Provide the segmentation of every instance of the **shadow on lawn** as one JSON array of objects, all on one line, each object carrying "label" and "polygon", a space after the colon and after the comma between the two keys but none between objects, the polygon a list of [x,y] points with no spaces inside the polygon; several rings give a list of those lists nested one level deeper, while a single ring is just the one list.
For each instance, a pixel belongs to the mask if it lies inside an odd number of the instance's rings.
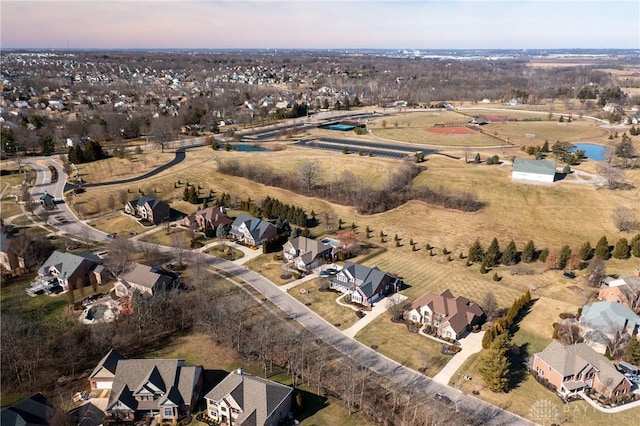
[{"label": "shadow on lawn", "polygon": [[300,389],[296,388],[293,393],[292,410],[296,420],[301,421],[314,415],[321,410],[329,406],[328,398]]}]

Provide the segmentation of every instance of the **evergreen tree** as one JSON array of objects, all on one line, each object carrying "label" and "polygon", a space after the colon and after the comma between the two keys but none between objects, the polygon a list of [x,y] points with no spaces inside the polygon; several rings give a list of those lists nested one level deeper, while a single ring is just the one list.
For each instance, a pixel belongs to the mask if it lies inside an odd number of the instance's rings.
[{"label": "evergreen tree", "polygon": [[517,255],[518,255],[516,246],[515,241],[511,240],[505,249],[502,255],[502,263],[507,266],[517,264]]},{"label": "evergreen tree", "polygon": [[588,240],[580,247],[579,253],[580,259],[584,261],[588,261],[593,255],[593,249]]},{"label": "evergreen tree", "polygon": [[611,256],[609,244],[607,240],[606,236],[603,236],[597,243],[595,250],[595,257],[599,259],[606,260],[608,260]]},{"label": "evergreen tree", "polygon": [[188,201],[189,199],[189,187],[187,186],[184,187],[183,196],[183,201]]},{"label": "evergreen tree", "polygon": [[511,364],[508,355],[511,343],[508,333],[503,333],[495,338],[487,350],[481,354],[480,359],[479,371],[483,379],[487,384],[490,390],[494,392],[506,392],[508,388]]},{"label": "evergreen tree", "polygon": [[559,255],[559,268],[563,270],[566,266],[568,261],[571,256],[572,252],[571,248],[567,245],[564,245],[561,249]]},{"label": "evergreen tree", "polygon": [[549,148],[549,144],[548,140],[545,140],[543,145],[541,149],[541,152],[546,153],[550,152]]},{"label": "evergreen tree", "polygon": [[[483,248],[478,239],[476,239],[476,241],[470,246],[468,254],[468,260],[471,262],[477,262],[483,259],[484,255],[484,251]],[[428,244],[427,251],[431,248]]]},{"label": "evergreen tree", "polygon": [[544,248],[540,253],[538,257],[538,260],[542,262],[546,262],[547,258],[549,254],[549,250],[546,248]]},{"label": "evergreen tree", "polygon": [[477,153],[474,159],[474,163],[478,164],[479,163],[481,162],[481,157],[479,153]]},{"label": "evergreen tree", "polygon": [[500,263],[500,259],[501,255],[499,244],[496,238],[494,238],[491,243],[486,252],[484,257],[484,261],[487,267],[492,267]]},{"label": "evergreen tree", "polygon": [[613,250],[612,255],[614,258],[619,259],[626,259],[629,257],[629,253],[630,251],[628,242],[626,238],[620,238],[617,242]]},{"label": "evergreen tree", "polygon": [[636,258],[640,258],[640,234],[636,234],[632,239],[630,245],[631,254]]},{"label": "evergreen tree", "polygon": [[524,263],[530,263],[534,261],[535,259],[536,248],[532,240],[530,240],[525,246],[522,252],[521,258]]}]

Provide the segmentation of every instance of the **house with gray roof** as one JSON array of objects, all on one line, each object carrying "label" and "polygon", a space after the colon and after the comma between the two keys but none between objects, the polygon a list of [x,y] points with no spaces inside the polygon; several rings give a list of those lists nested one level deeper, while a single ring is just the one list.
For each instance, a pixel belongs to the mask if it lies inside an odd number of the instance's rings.
[{"label": "house with gray roof", "polygon": [[579,322],[580,332],[584,337],[585,342],[594,348],[593,349],[603,354],[610,345],[622,336],[635,336],[640,326],[640,317],[632,311],[618,303],[610,301],[600,301],[592,304],[584,306]]},{"label": "house with gray roof", "polygon": [[52,425],[51,421],[56,411],[56,409],[47,399],[44,395],[38,393],[28,398],[22,400],[4,409],[0,413],[0,424],[3,426],[41,426]]},{"label": "house with gray roof", "polygon": [[[204,377],[202,366],[186,366],[184,360],[176,359],[122,359],[110,352],[101,360],[92,373],[92,377],[96,379],[96,374],[104,376],[105,372],[113,369],[111,364],[115,363],[115,371],[111,385],[111,389],[106,409],[106,423],[125,423],[154,418],[160,423],[167,422],[176,423],[190,414],[201,395]],[[106,386],[106,380],[102,380],[102,386]]]},{"label": "house with gray roof", "polygon": [[94,272],[97,266],[103,262],[100,258],[89,252],[80,253],[79,255],[67,252],[62,252],[55,250],[38,270],[38,275],[34,284],[38,284],[46,287],[45,282],[50,286],[58,285],[65,290],[76,288],[80,279],[84,285],[89,285],[90,281],[90,277]]},{"label": "house with gray roof", "polygon": [[334,247],[321,241],[300,236],[286,242],[283,246],[283,258],[286,263],[303,272],[309,272],[323,264],[333,260]]},{"label": "house with gray roof", "polygon": [[231,225],[230,236],[237,241],[246,245],[256,247],[277,236],[277,230],[276,226],[269,222],[246,214],[242,214],[235,219]]},{"label": "house with gray roof", "polygon": [[119,361],[126,358],[114,349],[112,349],[101,359],[89,376],[90,387],[92,390],[99,389],[112,389],[114,379],[117,365]]},{"label": "house with gray roof", "polygon": [[515,158],[513,163],[511,179],[517,181],[524,181],[550,183],[554,182],[555,178],[557,163],[550,161],[541,159],[539,160],[535,159]]},{"label": "house with gray roof", "polygon": [[127,213],[149,222],[152,224],[159,224],[165,221],[168,221],[170,217],[170,208],[168,204],[155,198],[147,196],[145,196],[132,200],[126,203],[123,210]]},{"label": "house with gray roof", "polygon": [[565,346],[557,341],[553,341],[541,352],[534,354],[532,368],[536,375],[538,380],[551,384],[560,395],[565,396],[592,388],[599,392],[609,399],[617,399],[626,397],[630,394],[631,384],[627,378],[617,370],[611,361],[604,356],[598,353],[585,343],[581,343]]},{"label": "house with gray roof", "polygon": [[238,369],[227,376],[205,396],[207,407],[207,415],[215,421],[233,426],[277,426],[281,419],[285,418],[291,410],[293,388],[262,378],[244,373],[242,369]]},{"label": "house with gray roof", "polygon": [[179,275],[161,268],[149,266],[133,262],[129,265],[127,269],[117,276],[117,281],[114,285],[116,296],[121,297],[129,296],[132,292],[137,291],[143,294],[151,296],[159,291],[169,290],[179,285],[180,279]]},{"label": "house with gray roof", "polygon": [[402,280],[388,273],[382,271],[376,267],[371,268],[350,262],[346,262],[345,265],[330,282],[330,288],[349,295],[351,302],[370,307],[377,301],[389,294],[397,292],[402,284]]}]

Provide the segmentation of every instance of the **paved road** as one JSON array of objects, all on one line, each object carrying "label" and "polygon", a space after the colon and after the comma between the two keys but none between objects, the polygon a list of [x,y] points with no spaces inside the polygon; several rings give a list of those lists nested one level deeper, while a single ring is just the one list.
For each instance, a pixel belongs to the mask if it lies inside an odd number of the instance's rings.
[{"label": "paved road", "polygon": [[[445,385],[440,384],[427,377],[396,362],[345,335],[290,295],[280,289],[273,282],[241,265],[212,256],[206,255],[207,263],[242,279],[261,293],[271,302],[319,338],[337,350],[380,375],[388,378],[401,385],[409,387],[421,392],[429,398],[437,392],[447,395],[455,405],[455,409],[465,413],[484,424],[497,425],[529,425],[534,423],[469,395],[465,395]],[[84,239],[92,239],[98,241],[107,241],[106,234],[78,220],[65,203],[61,203],[52,213],[39,207],[36,213],[60,230]],[[33,188],[34,192],[46,190],[56,198],[61,197],[67,177],[58,163],[44,158],[58,170],[59,180],[55,183],[45,183]],[[44,175],[46,167],[38,164],[38,158],[31,158],[26,161]],[[147,244],[139,241],[132,241],[137,246]],[[440,404],[433,399],[424,403]],[[54,217],[62,217],[66,220],[62,223]],[[171,251],[170,247],[160,247],[165,251]]]}]

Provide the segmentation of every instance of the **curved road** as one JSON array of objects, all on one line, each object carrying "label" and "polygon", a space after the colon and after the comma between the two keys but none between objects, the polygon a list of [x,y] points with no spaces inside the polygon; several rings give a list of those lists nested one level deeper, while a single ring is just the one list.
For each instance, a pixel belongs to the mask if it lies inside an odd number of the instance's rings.
[{"label": "curved road", "polygon": [[[319,338],[340,352],[382,376],[386,377],[403,386],[409,387],[421,392],[426,399],[424,403],[439,404],[436,400],[430,399],[437,391],[446,395],[453,401],[451,408],[467,414],[482,424],[499,425],[532,425],[533,423],[521,417],[472,396],[463,394],[459,391],[452,388],[435,382],[430,378],[398,363],[347,336],[276,285],[261,275],[244,267],[217,257],[206,255],[208,264],[240,278],[252,286],[271,302]],[[52,226],[70,234],[83,238],[103,242],[108,241],[106,234],[91,227],[78,219],[65,203],[59,203],[56,210],[47,211],[38,206],[36,213],[43,218]],[[39,196],[46,191],[58,199],[62,197],[67,177],[60,164],[45,157],[26,159],[26,162],[35,168],[38,174],[37,185],[32,188],[32,195]],[[57,168],[59,177],[57,183],[50,183],[50,173],[47,177],[48,168],[37,163],[43,159]],[[138,241],[132,241],[137,247],[147,243]],[[169,247],[162,247],[166,251],[171,251]]]}]

